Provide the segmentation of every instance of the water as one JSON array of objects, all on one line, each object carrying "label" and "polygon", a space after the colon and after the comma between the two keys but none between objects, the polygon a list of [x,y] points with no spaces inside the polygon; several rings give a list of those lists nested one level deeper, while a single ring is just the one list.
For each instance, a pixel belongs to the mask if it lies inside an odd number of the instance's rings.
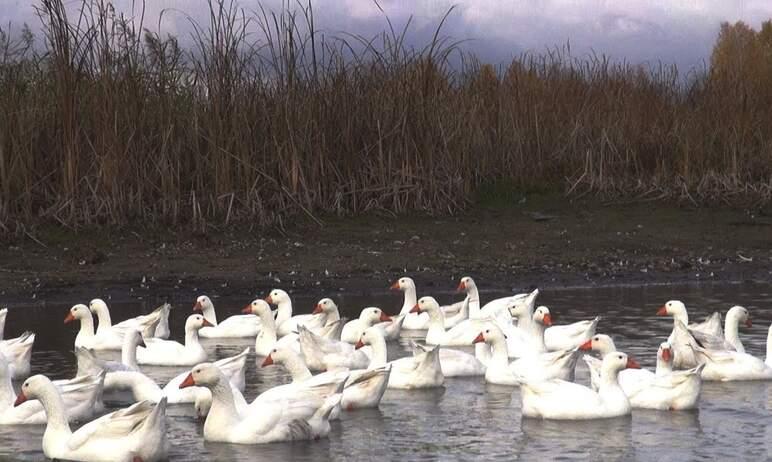
[{"label": "water", "polygon": [[[329,440],[250,446],[204,443],[201,424],[194,420],[192,406],[170,406],[169,415],[170,461],[221,460],[225,461],[328,460],[472,460],[510,460],[517,457],[526,460],[656,460],[660,462],[707,459],[760,460],[772,458],[772,389],[767,382],[706,383],[698,412],[633,411],[632,417],[584,422],[541,421],[521,418],[519,391],[515,388],[489,385],[482,379],[447,379],[445,388],[421,391],[387,391],[379,409],[344,413],[340,422],[335,422]],[[603,315],[598,332],[612,334],[619,349],[630,353],[645,367],[654,367],[657,346],[671,332],[672,320],[653,316],[657,308],[668,299],[679,298],[686,303],[692,319],[700,320],[716,309],[724,312],[733,304],[742,304],[750,310],[755,326],[740,331],[748,353],[764,357],[767,330],[772,315],[772,289],[766,285],[738,285],[621,287],[600,289],[544,290],[538,302],[550,306],[556,325]],[[38,332],[33,359],[33,373],[46,373],[52,378],[73,377],[76,367],[71,350],[77,327],[61,324],[72,301],[65,303],[49,301],[43,305],[12,304],[5,332],[8,338],[28,329]],[[42,427],[0,427],[0,459],[41,460]],[[344,316],[355,316],[363,306],[379,305],[393,314],[402,303],[399,295],[382,293],[368,296],[334,296]],[[258,368],[250,357],[246,393],[248,399],[274,385],[290,381],[288,376],[280,367]],[[158,304],[158,300],[111,302],[113,318],[119,320],[149,311]],[[184,320],[189,314],[195,295],[177,294],[171,321],[174,338],[181,339]],[[252,344],[251,340],[219,342],[203,340],[213,359],[229,356]],[[250,300],[214,297],[220,319],[234,313]],[[185,368],[145,368],[146,373],[162,384]],[[390,359],[410,354],[405,341],[389,346]],[[306,312],[317,301],[299,294],[293,296],[295,306]],[[588,383],[587,371],[581,360],[576,381]],[[107,394],[108,405],[121,406],[128,403],[123,395],[112,401]],[[507,294],[482,293],[483,300]],[[451,301],[451,294],[441,294],[440,301]],[[93,296],[85,293],[82,302]]]}]

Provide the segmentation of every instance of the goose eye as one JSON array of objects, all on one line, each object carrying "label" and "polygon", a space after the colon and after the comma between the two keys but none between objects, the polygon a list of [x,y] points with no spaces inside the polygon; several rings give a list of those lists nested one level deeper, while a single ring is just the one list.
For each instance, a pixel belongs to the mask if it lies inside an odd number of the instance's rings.
[{"label": "goose eye", "polygon": [[622,360],[620,359],[622,359],[624,358],[620,355],[619,354],[618,359]]},{"label": "goose eye", "polygon": [[29,386],[28,382],[27,384],[26,382],[24,385],[25,388],[28,388]]},{"label": "goose eye", "polygon": [[197,369],[196,371],[195,369],[195,373],[199,374],[201,371],[201,369]]}]

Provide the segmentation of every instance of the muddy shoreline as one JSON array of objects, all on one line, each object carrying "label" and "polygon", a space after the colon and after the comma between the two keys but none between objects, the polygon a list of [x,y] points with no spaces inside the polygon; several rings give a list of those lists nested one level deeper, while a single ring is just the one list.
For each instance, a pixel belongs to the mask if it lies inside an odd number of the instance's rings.
[{"label": "muddy shoreline", "polygon": [[169,296],[174,293],[202,291],[248,297],[264,293],[274,286],[310,294],[366,294],[386,291],[391,280],[410,274],[421,288],[437,293],[451,293],[461,275],[473,275],[483,291],[517,291],[534,287],[553,288],[618,285],[753,282],[772,283],[772,218],[762,212],[731,209],[700,209],[642,203],[609,205],[591,201],[570,201],[559,196],[533,197],[521,204],[504,207],[474,207],[459,217],[395,217],[375,215],[353,218],[323,217],[324,226],[302,221],[286,225],[283,230],[257,230],[244,226],[198,234],[183,230],[138,228],[83,230],[76,233],[59,229],[41,230],[3,244],[0,253],[0,303],[81,297],[84,292],[120,298]]}]

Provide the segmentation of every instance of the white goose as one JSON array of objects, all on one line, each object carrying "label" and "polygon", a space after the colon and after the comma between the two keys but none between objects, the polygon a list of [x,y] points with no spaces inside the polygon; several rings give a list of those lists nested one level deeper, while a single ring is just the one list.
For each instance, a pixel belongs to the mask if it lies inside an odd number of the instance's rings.
[{"label": "white goose", "polygon": [[[439,351],[440,362],[443,374],[446,378],[457,377],[462,377],[483,376],[486,371],[486,365],[490,355],[483,355],[476,351],[475,355],[470,354],[462,351],[442,347]],[[410,343],[414,357],[419,360],[426,354],[430,353],[435,347],[430,346],[420,345],[410,339]]]},{"label": "white goose", "polygon": [[[68,412],[69,421],[86,421],[94,417],[94,412],[102,408],[101,397],[103,382],[103,377],[99,375],[90,375],[68,380],[61,380],[54,383],[62,395],[62,401]],[[13,388],[9,365],[6,359],[0,354],[0,425],[41,425],[46,423],[46,416],[40,401],[29,401],[14,407],[14,402],[16,395]]]},{"label": "white goose", "polygon": [[98,323],[96,331],[96,335],[106,337],[104,336],[116,335],[122,338],[128,330],[140,330],[148,337],[153,337],[167,339],[170,333],[168,321],[171,305],[167,303],[162,304],[150,313],[125,320],[113,325],[109,309],[106,303],[101,299],[92,299],[89,305],[90,311],[97,317]]},{"label": "white goose", "polygon": [[329,417],[332,411],[340,403],[340,395],[336,394],[324,401],[312,393],[297,391],[295,399],[263,399],[259,397],[251,404],[247,406],[237,404],[233,391],[220,370],[211,363],[196,365],[179,387],[184,388],[190,386],[203,386],[210,389],[212,396],[212,402],[204,424],[204,437],[206,441],[242,444],[258,444],[285,441],[306,440],[326,437],[329,432]]},{"label": "white goose", "polygon": [[254,337],[259,334],[260,326],[260,319],[253,314],[243,314],[231,316],[221,322],[218,323],[214,305],[210,298],[206,295],[202,295],[197,298],[192,311],[199,311],[214,326],[202,328],[199,332],[199,336],[203,338],[233,338]]},{"label": "white goose", "polygon": [[767,342],[767,356],[766,361],[746,353],[727,350],[708,350],[696,344],[690,344],[694,351],[697,361],[705,366],[702,372],[702,379],[709,381],[732,381],[755,380],[772,380],[772,346],[770,342],[772,338],[772,326],[770,326]]},{"label": "white goose", "polygon": [[528,417],[562,420],[581,420],[617,417],[630,414],[632,406],[617,380],[618,372],[626,368],[639,368],[638,363],[619,351],[605,356],[602,362],[600,385],[597,392],[588,387],[575,383],[557,379],[549,380],[525,380],[521,385],[522,415]]},{"label": "white goose", "polygon": [[36,334],[28,331],[15,338],[0,341],[0,355],[4,355],[8,362],[13,380],[19,380],[29,376],[31,369],[31,356]]},{"label": "white goose", "polygon": [[538,296],[539,291],[537,289],[529,294],[522,294],[511,297],[507,308],[512,319],[516,320],[516,325],[505,327],[498,326],[503,330],[507,337],[507,350],[510,358],[517,358],[531,356],[537,354],[546,352],[547,348],[544,342],[543,329],[534,319],[536,297]]},{"label": "white goose", "polygon": [[279,340],[276,329],[276,322],[269,306],[267,302],[261,299],[255,299],[241,311],[242,313],[257,315],[260,319],[261,328],[255,340],[255,353],[260,356],[267,356],[276,346],[284,346],[292,348],[299,353],[300,349],[297,334],[286,335]]},{"label": "white goose", "polygon": [[710,334],[691,328],[688,329],[690,334],[698,341],[698,343],[708,349],[719,349],[734,350],[745,354],[745,349],[739,337],[739,327],[741,322],[748,328],[752,327],[752,322],[748,310],[741,306],[734,306],[728,310],[725,320],[724,335],[723,337]]},{"label": "white goose", "polygon": [[115,330],[111,329],[107,330],[100,336],[95,333],[93,317],[89,308],[85,305],[81,304],[77,304],[72,307],[65,318],[63,323],[67,324],[76,320],[80,321],[80,328],[75,339],[75,348],[82,347],[100,351],[105,350],[120,350],[123,342],[122,336]]},{"label": "white goose", "polygon": [[67,411],[57,388],[46,376],[36,375],[25,381],[15,402],[15,407],[29,400],[36,399],[40,401],[47,417],[47,423],[42,442],[43,452],[47,458],[94,462],[122,460],[134,460],[138,457],[145,462],[165,460],[167,451],[165,412],[166,408],[165,399],[156,405],[145,401],[111,413],[92,421],[72,433],[68,420]]},{"label": "white goose", "polygon": [[343,370],[326,372],[316,375],[312,375],[302,356],[288,348],[275,349],[267,356],[261,366],[265,367],[274,364],[279,364],[285,367],[292,377],[292,383],[297,385],[312,386],[342,377],[344,378],[345,384],[342,392],[341,407],[348,411],[357,409],[378,407],[388,383],[391,367],[385,366],[369,370]]},{"label": "white goose", "polygon": [[349,369],[365,369],[370,363],[370,356],[364,351],[359,350],[349,343],[322,338],[305,327],[301,325],[299,328],[299,334],[300,350],[304,357],[309,368],[316,371],[323,371],[342,368]]},{"label": "white goose", "polygon": [[321,327],[314,322],[315,318],[312,314],[297,315],[293,316],[293,307],[291,299],[285,290],[278,289],[273,289],[265,299],[266,303],[277,305],[277,312],[275,320],[276,330],[278,337],[283,337],[297,331],[299,325],[304,325],[309,324],[305,327],[314,328]]},{"label": "white goose", "polygon": [[[363,331],[368,328],[374,325],[381,325],[383,328],[387,323],[391,323],[393,319],[382,311],[382,309],[375,307],[369,307],[362,310],[358,318],[348,322],[344,326],[341,335],[341,341],[354,344],[358,341]],[[403,316],[398,322],[405,322]]]},{"label": "white goose", "polygon": [[[403,329],[408,330],[423,330],[428,328],[429,322],[429,315],[410,313],[417,302],[417,295],[415,283],[412,278],[406,277],[402,277],[393,283],[390,287],[391,290],[398,290],[404,292],[404,298],[403,305],[396,319],[404,318],[399,330]],[[461,303],[442,307],[446,317],[446,322],[445,327],[449,328],[454,326],[469,316],[457,313],[461,307]],[[395,338],[394,332],[387,329],[387,339],[391,339]]]},{"label": "white goose", "polygon": [[592,320],[579,321],[571,324],[558,326],[553,325],[545,330],[544,335],[544,342],[547,349],[551,351],[571,349],[576,348],[583,344],[592,337],[595,333],[599,319],[597,317]]},{"label": "white goose", "polygon": [[139,364],[163,366],[183,366],[196,364],[206,360],[207,356],[206,352],[200,343],[197,331],[203,327],[212,326],[202,315],[190,315],[185,324],[185,343],[181,344],[175,341],[152,338],[146,340],[146,348],[137,348],[137,359]]},{"label": "white goose", "polygon": [[364,331],[356,346],[357,350],[369,344],[373,349],[372,358],[368,369],[374,369],[389,365],[391,366],[388,388],[414,389],[421,388],[430,388],[442,386],[444,379],[439,354],[439,346],[424,355],[416,357],[407,357],[388,362],[386,343],[382,332],[376,325]]},{"label": "white goose", "polygon": [[[409,312],[418,314],[425,313],[429,315],[428,329],[425,340],[427,344],[447,346],[459,346],[470,345],[479,330],[481,319],[468,319],[458,324],[449,330],[445,329],[445,317],[444,313],[437,302],[433,297],[422,297]],[[467,311],[463,308],[460,312]]]},{"label": "white goose", "polygon": [[[647,369],[636,368],[632,369],[625,369],[618,374],[618,380],[622,388],[627,392],[632,392],[655,377],[655,373]],[[603,358],[610,353],[618,351],[614,341],[610,336],[603,334],[596,334],[578,348],[582,351],[595,351]],[[601,379],[602,360],[585,354],[583,358],[589,369],[590,373],[590,380],[592,389],[597,391],[600,385]],[[673,354],[669,348],[663,355],[670,356]]]}]

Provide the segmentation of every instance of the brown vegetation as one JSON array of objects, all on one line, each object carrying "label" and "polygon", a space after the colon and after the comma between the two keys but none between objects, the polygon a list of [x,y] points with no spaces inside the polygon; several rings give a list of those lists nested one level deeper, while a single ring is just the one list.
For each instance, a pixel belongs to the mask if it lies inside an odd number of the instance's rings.
[{"label": "brown vegetation", "polygon": [[32,34],[0,33],[0,233],[17,232],[37,223],[55,222],[68,227],[136,222],[205,227],[235,223],[274,224],[294,215],[324,212],[354,214],[373,209],[449,213],[460,210],[482,188],[499,185],[519,189],[562,189],[570,195],[594,194],[639,199],[671,199],[742,204],[769,202],[772,189],[772,23],[766,22],[759,33],[743,24],[723,25],[707,71],[681,75],[674,66],[646,68],[613,63],[602,57],[573,58],[567,48],[542,55],[524,55],[503,69],[481,64],[439,34],[424,50],[406,47],[403,34],[391,29],[374,39],[354,36],[326,38],[314,29],[312,10],[246,13],[227,1],[212,1],[209,24],[194,24],[194,48],[184,51],[175,37],[164,36],[116,14],[107,2],[84,2],[78,16],[69,18],[61,0],[42,0],[38,7],[46,42],[33,45]]}]

